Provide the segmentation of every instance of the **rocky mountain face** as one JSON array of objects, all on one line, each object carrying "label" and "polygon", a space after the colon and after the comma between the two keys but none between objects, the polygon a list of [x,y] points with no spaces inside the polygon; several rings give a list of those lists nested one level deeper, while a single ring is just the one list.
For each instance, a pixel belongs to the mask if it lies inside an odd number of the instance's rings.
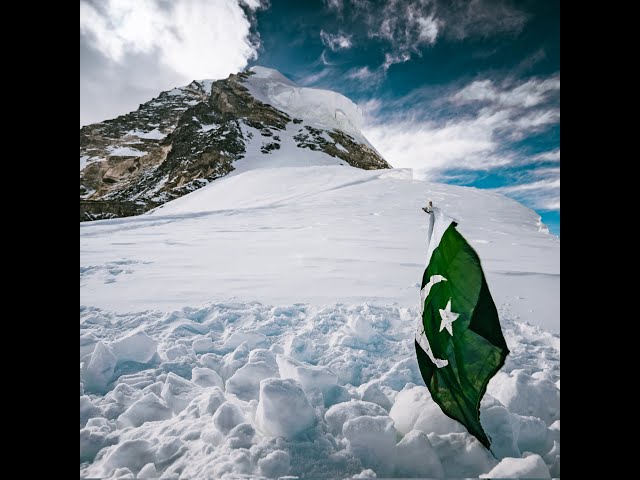
[{"label": "rocky mountain face", "polygon": [[391,168],[360,133],[357,107],[345,97],[334,92],[299,87],[276,71],[260,67],[217,81],[195,81],[184,87],[161,93],[157,98],[143,104],[135,111],[116,118],[80,128],[80,221],[136,215],[193,191],[235,170],[242,160],[256,166],[283,163],[293,165],[304,157],[306,164],[345,164],[364,169]]}]

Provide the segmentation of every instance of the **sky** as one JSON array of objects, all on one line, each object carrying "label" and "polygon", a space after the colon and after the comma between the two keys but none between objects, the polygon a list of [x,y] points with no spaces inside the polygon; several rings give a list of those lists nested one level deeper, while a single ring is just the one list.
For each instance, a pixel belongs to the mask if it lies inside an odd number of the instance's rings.
[{"label": "sky", "polygon": [[363,133],[393,167],[412,168],[417,178],[499,191],[536,210],[553,234],[560,235],[560,48],[559,1],[439,0],[102,0],[80,0],[80,126],[125,114],[167,89],[188,84],[192,79],[220,79],[256,64],[276,69],[302,86],[335,90],[356,102],[365,114]]}]

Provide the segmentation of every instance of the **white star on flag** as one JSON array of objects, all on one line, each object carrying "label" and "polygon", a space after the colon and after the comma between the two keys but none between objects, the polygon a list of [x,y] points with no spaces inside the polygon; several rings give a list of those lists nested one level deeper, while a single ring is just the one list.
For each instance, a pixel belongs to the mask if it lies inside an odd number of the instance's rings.
[{"label": "white star on flag", "polygon": [[438,309],[442,320],[440,325],[439,332],[446,328],[450,335],[453,336],[452,325],[453,321],[457,320],[460,314],[451,311],[451,297],[444,309]]}]

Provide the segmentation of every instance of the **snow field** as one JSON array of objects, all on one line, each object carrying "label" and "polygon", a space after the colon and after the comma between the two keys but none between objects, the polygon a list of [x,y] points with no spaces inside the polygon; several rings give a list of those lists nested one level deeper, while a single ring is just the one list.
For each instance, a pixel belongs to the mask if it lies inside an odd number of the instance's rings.
[{"label": "snow field", "polygon": [[185,308],[168,313],[149,311],[125,314],[81,306],[81,390],[80,437],[81,475],[111,478],[187,478],[247,476],[273,478],[289,475],[302,478],[393,477],[540,477],[559,476],[559,335],[503,317],[504,334],[512,353],[505,367],[491,382],[481,406],[481,421],[492,439],[495,458],[458,423],[442,414],[424,386],[415,361],[413,329],[417,308],[363,304],[314,306],[306,304],[274,306],[252,303],[211,304],[200,308]]}]

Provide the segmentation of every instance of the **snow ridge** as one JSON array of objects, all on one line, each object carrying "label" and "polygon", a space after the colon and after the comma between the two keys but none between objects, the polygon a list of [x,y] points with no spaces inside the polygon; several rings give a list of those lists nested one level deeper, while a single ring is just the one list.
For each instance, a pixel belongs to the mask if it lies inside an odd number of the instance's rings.
[{"label": "snow ridge", "polygon": [[353,136],[363,143],[370,145],[361,132],[363,120],[362,112],[358,106],[346,97],[336,92],[327,90],[303,87],[297,85],[276,70],[258,66],[249,68],[254,74],[243,82],[254,98],[285,112],[293,118],[302,118],[315,127],[326,129],[336,129],[341,130]]}]

